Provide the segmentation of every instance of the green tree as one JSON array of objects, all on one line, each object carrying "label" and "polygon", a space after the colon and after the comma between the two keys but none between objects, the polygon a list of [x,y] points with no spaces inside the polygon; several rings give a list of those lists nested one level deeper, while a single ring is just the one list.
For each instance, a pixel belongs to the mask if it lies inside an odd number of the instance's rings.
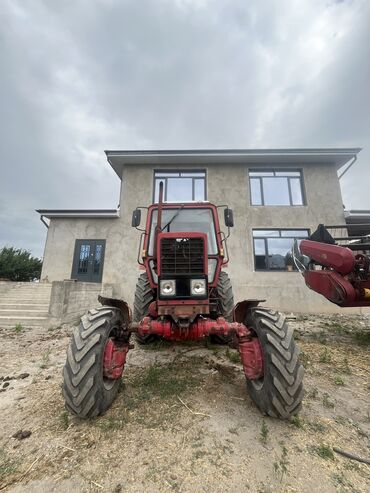
[{"label": "green tree", "polygon": [[42,263],[40,259],[33,257],[29,251],[22,249],[17,249],[13,247],[3,247],[0,251],[0,278],[5,278],[14,281],[30,281],[40,278]]}]

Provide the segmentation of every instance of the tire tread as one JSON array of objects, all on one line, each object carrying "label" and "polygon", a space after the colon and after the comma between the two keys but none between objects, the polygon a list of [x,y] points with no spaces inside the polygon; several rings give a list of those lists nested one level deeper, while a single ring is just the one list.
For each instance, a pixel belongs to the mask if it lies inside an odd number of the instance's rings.
[{"label": "tire tread", "polygon": [[87,314],[82,317],[80,325],[74,331],[67,352],[67,357],[63,372],[63,385],[62,390],[67,410],[81,418],[93,418],[107,409],[117,394],[120,384],[119,380],[115,381],[110,390],[105,389],[103,384],[102,367],[102,359],[106,341],[113,325],[121,323],[122,317],[119,309],[107,306],[89,310]]},{"label": "tire tread", "polygon": [[294,340],[293,331],[287,324],[284,316],[277,312],[259,307],[250,310],[246,323],[256,334],[262,346],[264,355],[264,378],[262,386],[254,385],[253,381],[248,381],[247,386],[253,399],[261,411],[271,416],[286,419],[299,412],[304,393],[303,386],[304,369],[299,360],[299,349]]},{"label": "tire tread", "polygon": [[[134,306],[133,319],[135,322],[139,322],[148,314],[150,305],[154,299],[153,289],[151,289],[147,273],[142,273],[139,277],[136,286],[134,302]],[[140,334],[135,334],[135,338],[139,344],[146,344],[152,341],[155,336],[150,335],[144,336],[138,335]]]}]

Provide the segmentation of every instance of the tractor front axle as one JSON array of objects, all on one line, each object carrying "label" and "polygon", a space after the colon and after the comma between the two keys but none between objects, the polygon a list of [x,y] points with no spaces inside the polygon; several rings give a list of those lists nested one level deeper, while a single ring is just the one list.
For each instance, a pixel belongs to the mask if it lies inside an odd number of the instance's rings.
[{"label": "tractor front axle", "polygon": [[245,325],[237,322],[228,322],[222,316],[214,320],[209,318],[200,317],[192,323],[182,326],[180,321],[179,325],[169,319],[153,319],[149,317],[144,317],[140,322],[131,324],[130,331],[135,332],[142,336],[151,335],[156,335],[172,341],[199,340],[205,337],[212,335],[228,336],[234,334],[240,337],[251,337],[251,332]]},{"label": "tractor front axle", "polygon": [[225,336],[235,335],[238,344],[238,348],[245,375],[248,380],[260,379],[263,375],[263,356],[261,346],[258,340],[248,328],[244,324],[236,322],[228,322],[222,316],[214,319],[200,317],[188,326],[182,327],[178,325],[173,321],[169,319],[160,320],[148,317],[144,317],[140,322],[131,324],[130,331],[135,332],[142,336],[151,335],[162,337],[167,340],[176,341],[199,340],[212,335]]}]

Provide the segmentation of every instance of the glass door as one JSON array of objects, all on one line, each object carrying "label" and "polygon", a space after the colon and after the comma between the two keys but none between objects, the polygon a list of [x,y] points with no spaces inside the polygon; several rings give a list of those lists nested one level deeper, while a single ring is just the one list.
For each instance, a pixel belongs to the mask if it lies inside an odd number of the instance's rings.
[{"label": "glass door", "polygon": [[71,278],[83,282],[92,282],[101,283],[102,278],[105,248],[105,240],[76,240],[75,247]]}]

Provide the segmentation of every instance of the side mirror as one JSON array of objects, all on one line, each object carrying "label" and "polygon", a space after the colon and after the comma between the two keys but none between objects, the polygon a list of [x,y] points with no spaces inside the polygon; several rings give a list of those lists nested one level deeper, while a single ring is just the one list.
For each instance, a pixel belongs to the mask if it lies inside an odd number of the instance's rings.
[{"label": "side mirror", "polygon": [[132,218],[132,227],[133,227],[137,228],[140,224],[141,220],[141,211],[140,209],[136,209],[133,211]]},{"label": "side mirror", "polygon": [[224,211],[224,215],[225,225],[229,228],[234,226],[233,211],[232,209],[226,208]]}]

